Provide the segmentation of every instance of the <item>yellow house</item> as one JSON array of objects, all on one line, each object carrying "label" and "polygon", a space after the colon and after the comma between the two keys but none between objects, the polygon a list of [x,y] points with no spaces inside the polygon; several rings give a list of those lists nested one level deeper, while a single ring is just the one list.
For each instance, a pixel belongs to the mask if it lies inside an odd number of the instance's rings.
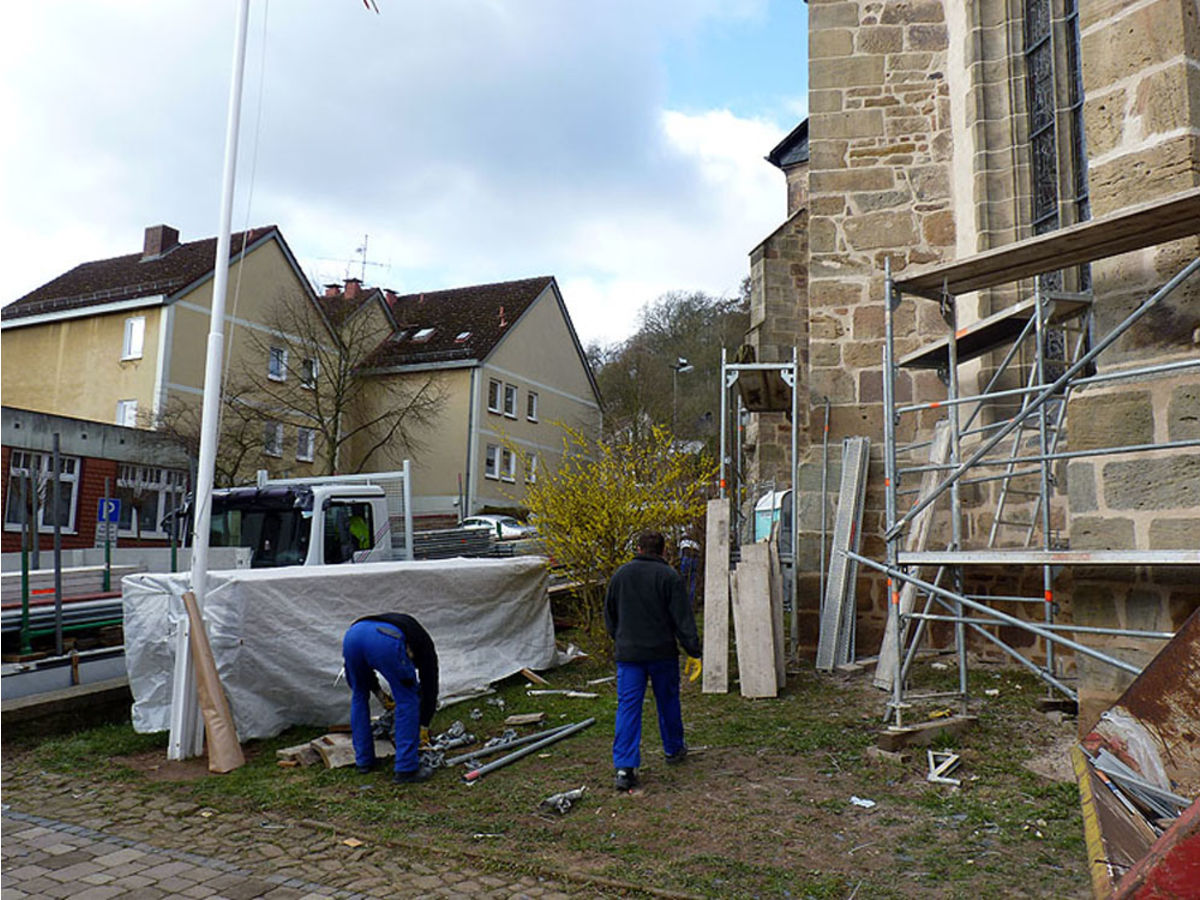
[{"label": "yellow house", "polygon": [[[600,395],[555,278],[543,277],[400,296],[385,292],[396,328],[364,363],[363,373],[380,382],[396,379],[425,384],[442,399],[434,416],[412,433],[413,511],[423,517],[473,514],[487,510],[519,507],[526,485],[548,466],[555,468],[562,452],[561,425],[570,425],[594,436],[600,428]],[[363,416],[373,415],[371,404],[383,393],[363,390]],[[400,464],[391,448],[373,469]]]},{"label": "yellow house", "polygon": [[[178,231],[164,224],[146,228],[142,252],[81,264],[5,307],[0,318],[4,404],[33,411],[133,427],[155,428],[166,409],[198,405],[203,389],[206,339],[209,329],[216,237],[180,244]],[[265,376],[286,378],[289,366],[297,369],[303,363],[269,351],[272,311],[286,304],[312,305],[317,299],[277,227],[268,226],[233,235],[225,330],[229,371],[259,367]],[[256,426],[254,452],[247,455],[246,464],[302,475],[312,473],[316,440],[285,414],[272,421],[269,409]]]}]

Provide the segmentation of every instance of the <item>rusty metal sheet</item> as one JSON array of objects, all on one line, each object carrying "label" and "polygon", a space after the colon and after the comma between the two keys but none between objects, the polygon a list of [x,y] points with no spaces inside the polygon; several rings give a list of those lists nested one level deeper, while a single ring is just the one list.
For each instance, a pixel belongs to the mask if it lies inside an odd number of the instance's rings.
[{"label": "rusty metal sheet", "polygon": [[1175,636],[1138,676],[1114,706],[1104,714],[1082,744],[1093,754],[1101,745],[1148,779],[1191,799],[1200,797],[1200,614],[1200,609],[1192,614]]}]

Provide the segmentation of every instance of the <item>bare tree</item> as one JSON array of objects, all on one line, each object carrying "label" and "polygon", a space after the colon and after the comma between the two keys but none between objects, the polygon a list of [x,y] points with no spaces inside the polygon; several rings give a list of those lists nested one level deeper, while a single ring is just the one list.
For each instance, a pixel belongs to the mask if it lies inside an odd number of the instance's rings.
[{"label": "bare tree", "polygon": [[381,377],[365,373],[367,360],[391,332],[391,321],[374,292],[368,292],[366,299],[320,298],[314,303],[305,298],[277,297],[266,318],[268,332],[250,331],[247,339],[252,347],[238,376],[247,387],[246,402],[258,411],[259,421],[281,421],[312,430],[315,436],[314,458],[326,474],[362,472],[384,447],[410,453],[420,448],[417,434],[441,409],[444,399],[438,383],[431,375]]},{"label": "bare tree", "polygon": [[[245,384],[227,383],[223,389],[220,410],[221,418],[214,472],[214,486],[227,487],[253,481],[257,470],[264,467],[269,470],[273,467],[264,461],[263,432],[264,417],[259,409],[249,401],[251,391]],[[201,424],[201,406],[199,402],[170,398],[158,412],[152,427],[181,446],[193,461],[198,459]]]}]

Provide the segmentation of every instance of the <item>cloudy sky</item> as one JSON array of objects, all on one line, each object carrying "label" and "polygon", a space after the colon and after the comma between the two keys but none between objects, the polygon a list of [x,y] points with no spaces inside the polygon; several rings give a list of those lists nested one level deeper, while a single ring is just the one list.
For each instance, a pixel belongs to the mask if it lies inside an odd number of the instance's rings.
[{"label": "cloudy sky", "polygon": [[[312,281],[319,284],[353,275],[404,293],[551,273],[557,277],[583,342],[619,340],[632,332],[642,305],[673,288],[733,294],[748,269],[747,252],[783,218],[784,176],[762,158],[805,114],[806,6],[797,0],[378,0],[378,16],[357,0],[252,0],[234,228],[277,223]],[[0,67],[0,245],[7,278],[0,300],[9,302],[80,262],[140,251],[144,226],[166,222],[190,240],[216,234],[233,37],[234,2],[145,0],[9,4],[4,14],[8,38]]]}]

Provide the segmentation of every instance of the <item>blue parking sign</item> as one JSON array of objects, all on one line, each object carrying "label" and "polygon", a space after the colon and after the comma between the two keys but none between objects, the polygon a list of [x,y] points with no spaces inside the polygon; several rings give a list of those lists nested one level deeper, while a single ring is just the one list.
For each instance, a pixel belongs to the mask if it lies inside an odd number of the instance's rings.
[{"label": "blue parking sign", "polygon": [[119,498],[99,498],[98,507],[97,521],[101,523],[108,523],[113,524],[119,522],[120,514],[121,502]]}]

